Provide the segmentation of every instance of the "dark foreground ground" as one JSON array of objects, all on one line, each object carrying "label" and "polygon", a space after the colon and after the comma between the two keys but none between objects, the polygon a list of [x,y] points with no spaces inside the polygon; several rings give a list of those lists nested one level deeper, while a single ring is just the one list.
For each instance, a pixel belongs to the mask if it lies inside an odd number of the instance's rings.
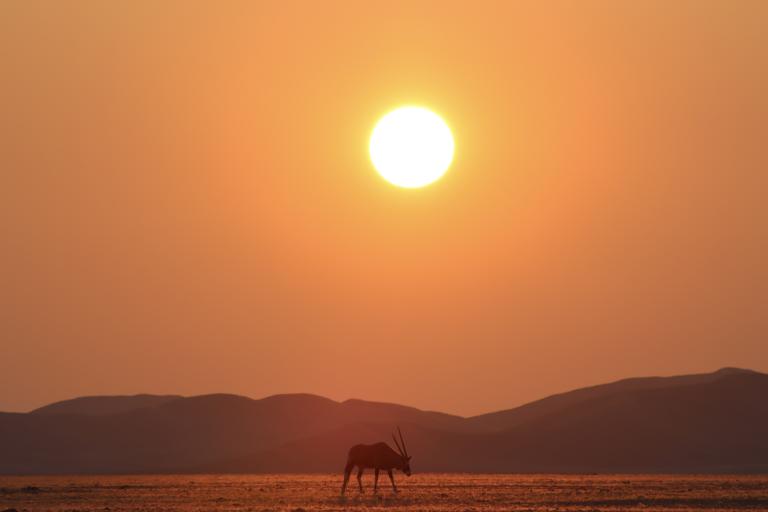
[{"label": "dark foreground ground", "polygon": [[361,495],[353,486],[345,499],[339,496],[341,480],[340,475],[81,476],[37,477],[0,477],[0,510],[55,511],[286,511],[299,512],[379,509],[446,512],[513,510],[523,511],[668,510],[768,510],[768,476],[676,476],[598,475],[594,476],[417,474],[409,478],[397,475],[401,493],[394,496],[385,475],[378,496],[372,494],[373,476],[364,476],[365,494]]}]

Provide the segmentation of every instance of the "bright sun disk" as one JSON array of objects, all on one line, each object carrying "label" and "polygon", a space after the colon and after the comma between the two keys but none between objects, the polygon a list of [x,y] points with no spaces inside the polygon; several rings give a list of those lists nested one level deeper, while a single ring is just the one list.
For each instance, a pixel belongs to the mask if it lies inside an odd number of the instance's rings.
[{"label": "bright sun disk", "polygon": [[376,125],[371,136],[369,146],[370,157],[375,168],[384,179],[397,186],[408,188],[417,188],[430,184],[438,179],[446,172],[452,161],[454,152],[454,141],[449,127],[437,114],[423,107],[408,106],[399,108],[385,115]]}]

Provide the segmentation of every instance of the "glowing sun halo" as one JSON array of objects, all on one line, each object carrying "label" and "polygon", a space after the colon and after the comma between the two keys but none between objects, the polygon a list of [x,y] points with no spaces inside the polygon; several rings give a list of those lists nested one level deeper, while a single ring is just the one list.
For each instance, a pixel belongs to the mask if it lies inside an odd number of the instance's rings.
[{"label": "glowing sun halo", "polygon": [[389,182],[400,187],[411,188],[423,187],[437,180],[446,172],[452,161],[454,152],[454,141],[449,127],[439,116],[426,108],[411,106],[399,108],[385,115],[376,125],[370,137],[369,150],[372,163],[381,176]]}]

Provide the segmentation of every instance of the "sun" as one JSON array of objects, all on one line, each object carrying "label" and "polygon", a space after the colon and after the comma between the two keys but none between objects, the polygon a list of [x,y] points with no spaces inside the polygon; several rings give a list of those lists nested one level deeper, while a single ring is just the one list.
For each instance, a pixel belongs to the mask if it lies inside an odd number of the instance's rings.
[{"label": "sun", "polygon": [[454,141],[450,128],[438,115],[426,108],[415,106],[404,106],[390,112],[379,120],[370,136],[369,151],[373,166],[383,178],[394,185],[407,188],[418,188],[432,183],[444,175],[453,160],[454,152]]}]

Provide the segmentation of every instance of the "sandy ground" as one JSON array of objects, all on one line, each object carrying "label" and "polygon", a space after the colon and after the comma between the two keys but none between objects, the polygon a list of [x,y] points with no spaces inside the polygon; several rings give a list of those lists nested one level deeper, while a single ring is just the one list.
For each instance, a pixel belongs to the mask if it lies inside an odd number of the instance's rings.
[{"label": "sandy ground", "polygon": [[364,476],[365,494],[359,494],[353,475],[347,497],[340,497],[341,474],[330,475],[221,475],[0,477],[0,510],[55,511],[279,511],[300,512],[384,509],[417,511],[489,511],[512,510],[520,511],[671,510],[768,510],[768,476],[657,476],[599,475],[595,476],[416,474],[409,479],[398,473],[396,480],[400,488],[400,494],[394,495],[385,474],[377,496],[372,493],[373,475]]}]

